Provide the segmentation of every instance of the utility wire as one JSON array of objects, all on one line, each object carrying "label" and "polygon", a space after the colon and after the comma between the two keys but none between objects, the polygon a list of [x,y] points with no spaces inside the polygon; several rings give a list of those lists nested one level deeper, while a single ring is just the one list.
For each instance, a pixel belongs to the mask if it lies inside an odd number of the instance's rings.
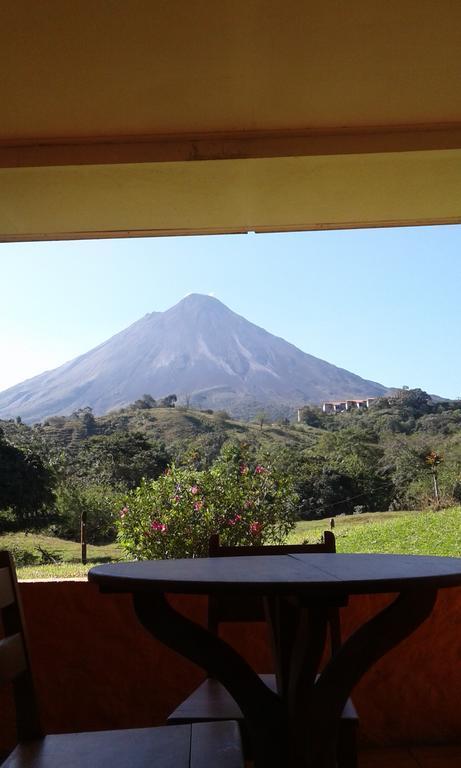
[{"label": "utility wire", "polygon": [[[318,510],[324,511],[328,511],[332,507],[337,506],[346,502],[350,501],[369,495],[370,491],[366,491],[356,495],[342,499],[332,503],[325,506],[317,507]],[[389,482],[380,486],[375,486],[372,492],[389,487]]]}]

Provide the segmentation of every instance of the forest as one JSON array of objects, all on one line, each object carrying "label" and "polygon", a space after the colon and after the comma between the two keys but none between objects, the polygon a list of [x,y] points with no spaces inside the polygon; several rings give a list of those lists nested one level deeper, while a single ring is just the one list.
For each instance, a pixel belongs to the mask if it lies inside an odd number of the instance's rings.
[{"label": "forest", "polygon": [[[40,530],[65,539],[78,540],[82,515],[86,518],[88,543],[112,542],[120,531],[120,513],[146,483],[154,483],[172,471],[189,473],[194,488],[193,472],[209,483],[212,476],[230,477],[236,466],[247,466],[254,475],[259,466],[269,473],[279,489],[284,485],[293,520],[308,520],[391,510],[441,509],[461,502],[461,401],[441,401],[418,389],[401,388],[391,396],[374,400],[369,408],[325,415],[319,407],[306,406],[300,410],[300,423],[281,420],[273,424],[262,410],[250,423],[233,420],[226,411],[199,411],[186,406],[177,406],[174,394],[157,403],[147,394],[126,408],[97,417],[86,407],[68,416],[56,416],[34,425],[23,424],[20,418],[0,422],[0,533],[22,530]],[[243,482],[236,474],[233,492],[234,504],[246,504],[235,490]],[[248,491],[255,505],[262,503],[255,483]],[[247,522],[256,532],[255,520]],[[278,496],[280,509],[286,503]]]}]

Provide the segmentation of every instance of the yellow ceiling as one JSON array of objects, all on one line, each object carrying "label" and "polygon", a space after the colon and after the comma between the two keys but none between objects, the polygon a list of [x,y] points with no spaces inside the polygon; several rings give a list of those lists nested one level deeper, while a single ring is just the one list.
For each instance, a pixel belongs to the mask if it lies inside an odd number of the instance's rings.
[{"label": "yellow ceiling", "polygon": [[0,233],[2,239],[212,231],[234,231],[461,221],[461,196],[458,182],[461,133],[461,4],[457,0],[196,0],[18,0],[0,5]]},{"label": "yellow ceiling", "polygon": [[164,134],[428,124],[461,122],[461,2],[455,0],[213,0],[28,0],[2,3],[0,18],[0,102],[3,106],[0,128],[0,139],[30,139]]}]

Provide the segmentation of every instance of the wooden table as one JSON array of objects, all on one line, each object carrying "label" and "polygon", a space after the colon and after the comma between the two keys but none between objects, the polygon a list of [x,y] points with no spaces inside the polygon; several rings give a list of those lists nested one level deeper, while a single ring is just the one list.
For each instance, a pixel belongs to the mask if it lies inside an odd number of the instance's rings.
[{"label": "wooden table", "polygon": [[[461,559],[414,556],[351,554],[315,554],[274,556],[151,561],[102,565],[89,570],[89,580],[98,584],[102,591],[132,593],[137,617],[154,636],[220,680],[238,703],[245,716],[253,740],[256,767],[328,768],[335,765],[335,745],[339,719],[345,703],[353,688],[368,669],[383,655],[416,629],[431,613],[439,588],[461,585]],[[264,596],[271,628],[280,693],[270,691],[241,656],[224,641],[174,610],[164,596],[168,593],[222,595],[254,594]],[[346,604],[349,594],[398,593],[393,602],[355,631],[319,674],[319,666],[324,652],[329,608],[333,605]],[[296,611],[296,624],[283,618]]]}]

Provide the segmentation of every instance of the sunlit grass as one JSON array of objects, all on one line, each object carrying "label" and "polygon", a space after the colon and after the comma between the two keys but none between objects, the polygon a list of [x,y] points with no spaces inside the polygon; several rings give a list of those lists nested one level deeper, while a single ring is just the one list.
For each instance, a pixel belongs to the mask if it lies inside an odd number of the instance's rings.
[{"label": "sunlit grass", "polygon": [[[343,516],[335,518],[334,532],[337,540],[337,551],[344,552],[415,554],[452,556],[461,557],[461,507],[437,511],[376,513],[352,516]],[[290,542],[299,542],[306,538],[311,542],[319,537],[324,529],[329,528],[329,520],[299,523],[290,537]]]},{"label": "sunlit grass", "polygon": [[11,549],[15,547],[32,552],[36,555],[40,555],[39,547],[56,556],[63,561],[44,565],[39,564],[23,567],[18,567],[18,578],[23,579],[72,578],[85,578],[90,567],[98,563],[121,559],[122,554],[117,544],[111,544],[99,546],[88,545],[87,550],[88,565],[81,564],[81,549],[80,544],[55,537],[42,534],[18,532],[5,534],[0,537],[0,549]]},{"label": "sunlit grass", "polygon": [[[335,517],[334,531],[337,541],[337,551],[343,552],[386,553],[461,556],[461,506],[440,511],[410,512],[391,512]],[[88,546],[88,565],[82,565],[80,561],[81,550],[79,544],[40,534],[17,533],[0,536],[0,548],[7,549],[15,546],[38,553],[37,547],[41,547],[49,552],[58,554],[64,562],[46,565],[36,565],[18,568],[19,579],[86,578],[89,568],[98,563],[121,559],[124,555],[116,544],[101,546]],[[299,522],[289,538],[289,543],[301,542],[306,539],[312,542],[318,540],[324,530],[330,528],[330,520]]]}]

